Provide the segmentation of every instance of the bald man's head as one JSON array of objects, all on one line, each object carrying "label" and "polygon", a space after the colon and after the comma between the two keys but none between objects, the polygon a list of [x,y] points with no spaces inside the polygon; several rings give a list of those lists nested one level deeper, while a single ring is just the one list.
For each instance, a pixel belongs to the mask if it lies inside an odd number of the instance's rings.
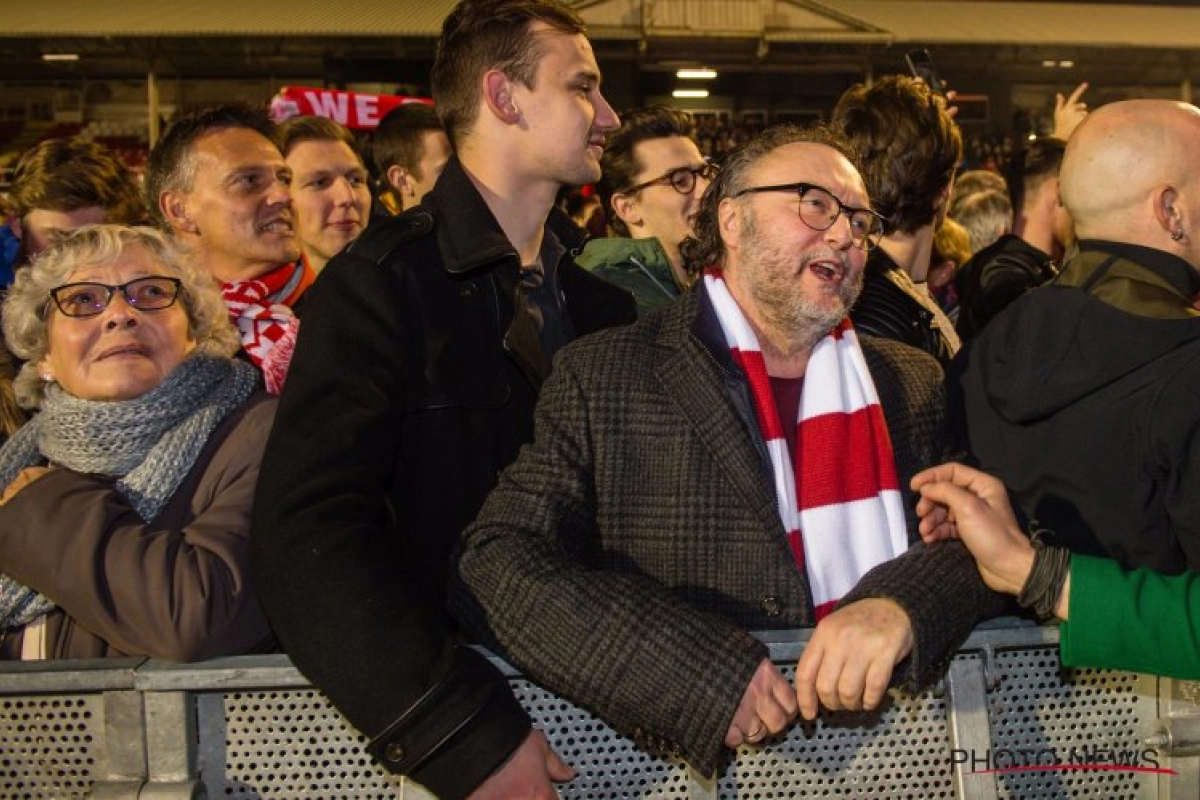
[{"label": "bald man's head", "polygon": [[[1060,172],[1061,199],[1075,221],[1080,238],[1104,238],[1162,248],[1165,220],[1187,203],[1171,203],[1190,191],[1200,201],[1200,174],[1200,109],[1185,103],[1162,100],[1132,100],[1108,104],[1091,113],[1075,131],[1068,144]],[[1200,227],[1200,205],[1189,208],[1193,223]]]}]

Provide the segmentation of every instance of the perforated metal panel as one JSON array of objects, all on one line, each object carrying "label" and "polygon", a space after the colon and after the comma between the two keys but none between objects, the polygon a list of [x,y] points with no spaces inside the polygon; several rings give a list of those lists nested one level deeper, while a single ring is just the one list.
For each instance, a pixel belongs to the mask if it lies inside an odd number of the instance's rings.
[{"label": "perforated metal panel", "polygon": [[[1008,749],[1013,755],[992,766],[1006,766],[1010,763],[1085,764],[1089,759],[1108,763],[1139,759],[1156,713],[1154,697],[1138,690],[1143,679],[1133,673],[1090,670],[1062,670],[1056,648],[1046,648],[1000,651],[995,659],[1001,684],[989,693],[989,717],[992,721],[993,753]],[[1131,798],[1155,796],[1157,778],[1153,774],[1113,770],[1059,769],[1046,771],[1018,771],[998,773],[1001,797],[1023,800],[1042,798]]]},{"label": "perforated metal panel", "polygon": [[[945,701],[929,692],[913,699],[894,692],[881,713],[826,715],[811,729],[793,726],[785,740],[760,748],[742,748],[734,765],[719,784],[719,796],[751,800],[782,800],[796,798],[892,798],[897,797],[954,798],[948,747]],[[793,663],[780,669],[789,682],[793,680],[795,671]]]},{"label": "perforated metal panel", "polygon": [[660,800],[689,797],[689,774],[684,766],[663,761],[640,750],[628,739],[617,734],[611,727],[579,708],[523,679],[510,680],[517,698],[530,713],[535,725],[543,729],[560,755],[577,770],[578,777],[560,790],[560,796],[590,800],[596,798],[653,798]]},{"label": "perforated metal panel", "polygon": [[350,727],[322,695],[313,689],[272,692],[229,693],[224,696],[225,766],[223,781],[204,776],[211,797],[254,798],[319,798],[325,800],[396,797],[398,790],[384,769],[377,766],[365,752],[366,739]]},{"label": "perforated metal panel", "polygon": [[[641,751],[592,715],[516,676],[510,677],[515,693],[557,749],[580,773],[561,793],[572,798],[778,799],[803,798],[952,798],[961,775],[955,769],[949,729],[964,746],[984,748],[987,760],[1004,751],[1034,752],[1057,767],[1043,771],[987,772],[999,762],[971,765],[970,791],[982,788],[981,796],[1019,799],[1196,797],[1198,771],[1179,757],[1163,765],[1182,770],[1170,780],[1128,770],[1071,770],[1056,766],[1091,759],[1102,764],[1125,763],[1158,727],[1159,684],[1152,677],[1096,670],[1061,671],[1056,646],[1043,629],[976,633],[974,648],[959,655],[951,675],[976,676],[976,683],[950,680],[947,696],[930,692],[913,699],[896,693],[878,715],[832,715],[810,730],[793,726],[786,738],[758,749],[744,748],[716,784],[703,780],[678,763],[664,762]],[[180,725],[196,724],[181,736],[195,736],[198,770],[211,798],[428,798],[419,788],[402,788],[364,753],[365,739],[290,666],[270,657],[188,667],[187,672],[139,666],[137,682],[96,683],[93,673],[68,671],[57,686],[53,675],[21,668],[28,675],[10,675],[0,698],[0,798],[80,798],[104,779],[137,785],[138,753],[121,746],[144,737],[141,692],[192,691],[196,714],[181,717]],[[772,645],[773,656],[791,681],[800,643]],[[154,773],[159,762],[150,758],[146,785],[173,785],[177,772]],[[1200,694],[1200,684],[1173,684],[1180,695]],[[975,721],[970,729],[959,725],[967,717]],[[82,680],[95,690],[82,695]],[[993,679],[984,692],[984,675]]]},{"label": "perforated metal panel", "polygon": [[33,695],[0,697],[0,731],[3,737],[3,746],[0,750],[0,797],[10,800],[33,798],[52,799],[82,797],[90,788],[101,752],[104,729],[103,702],[101,695]]}]

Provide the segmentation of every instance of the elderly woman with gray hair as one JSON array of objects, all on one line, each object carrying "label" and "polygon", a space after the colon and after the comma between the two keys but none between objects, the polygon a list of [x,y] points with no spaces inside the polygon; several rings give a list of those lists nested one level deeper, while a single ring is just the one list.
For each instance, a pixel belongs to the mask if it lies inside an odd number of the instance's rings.
[{"label": "elderly woman with gray hair", "polygon": [[229,357],[239,348],[219,291],[211,279],[183,260],[171,244],[153,229],[100,225],[81,228],[44,253],[19,274],[3,306],[3,328],[11,350],[26,361],[14,384],[19,402],[39,413],[0,449],[0,593],[0,660],[141,655],[184,661],[273,649],[274,639],[248,579],[249,516],[263,448],[276,403],[261,391],[255,367]]}]

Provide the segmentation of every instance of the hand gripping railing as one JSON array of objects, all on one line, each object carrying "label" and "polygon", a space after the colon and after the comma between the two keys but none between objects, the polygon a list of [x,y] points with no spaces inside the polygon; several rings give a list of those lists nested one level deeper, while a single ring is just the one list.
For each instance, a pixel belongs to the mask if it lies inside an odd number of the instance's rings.
[{"label": "hand gripping railing", "polygon": [[[649,755],[586,711],[536,686],[501,661],[518,697],[579,776],[560,791],[565,797],[744,798],[1073,798],[1200,798],[1200,758],[1194,755],[1200,734],[1200,685],[1112,671],[1062,669],[1057,656],[1057,629],[1005,620],[976,630],[956,655],[940,685],[914,698],[894,691],[884,709],[871,714],[828,714],[814,726],[794,725],[784,737],[758,748],[742,748],[725,773],[715,778],[695,774],[683,764]],[[420,788],[389,776],[362,751],[364,741],[282,655],[231,658],[190,665],[138,660],[0,664],[0,797],[195,798],[310,798],[428,797]],[[785,675],[791,678],[809,631],[760,633]]]}]

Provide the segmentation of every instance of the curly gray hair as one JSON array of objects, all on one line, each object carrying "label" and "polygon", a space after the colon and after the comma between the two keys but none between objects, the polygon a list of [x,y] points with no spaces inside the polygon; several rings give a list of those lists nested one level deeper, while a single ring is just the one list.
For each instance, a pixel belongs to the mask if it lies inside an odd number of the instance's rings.
[{"label": "curly gray hair", "polygon": [[227,357],[237,352],[240,344],[217,284],[211,276],[193,264],[173,242],[153,228],[116,225],[89,225],[74,231],[36,257],[29,266],[19,270],[3,304],[3,331],[10,350],[26,362],[14,380],[14,389],[19,404],[26,408],[39,408],[44,388],[38,366],[49,350],[48,319],[53,306],[49,291],[70,281],[70,276],[81,269],[113,264],[129,246],[140,246],[148,250],[164,274],[182,280],[180,300],[187,314],[190,335],[196,343],[196,353]]}]

